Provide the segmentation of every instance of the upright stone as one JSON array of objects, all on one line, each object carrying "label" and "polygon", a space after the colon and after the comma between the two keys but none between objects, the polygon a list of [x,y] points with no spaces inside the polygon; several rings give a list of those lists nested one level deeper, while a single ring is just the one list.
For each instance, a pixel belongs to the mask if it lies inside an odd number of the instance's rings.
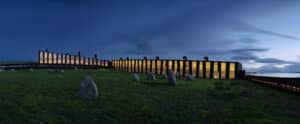
[{"label": "upright stone", "polygon": [[132,75],[133,80],[136,81],[140,81],[139,75],[135,73]]},{"label": "upright stone", "polygon": [[193,76],[189,74],[186,76],[187,81],[188,80],[195,80],[194,76]]},{"label": "upright stone", "polygon": [[168,70],[167,72],[168,80],[169,84],[175,86],[176,84],[176,77],[173,71],[172,70]]},{"label": "upright stone", "polygon": [[33,68],[30,68],[29,71],[32,72],[33,72]]},{"label": "upright stone", "polygon": [[79,67],[74,67],[74,71],[75,69],[77,72],[78,68]]},{"label": "upright stone", "polygon": [[92,77],[88,76],[86,77],[85,78],[85,79],[80,82],[80,88],[78,94],[81,97],[88,99],[96,99],[98,96],[98,89],[96,84],[95,83],[95,82]]},{"label": "upright stone", "polygon": [[162,77],[164,79],[168,79],[168,75],[167,74],[163,74]]},{"label": "upright stone", "polygon": [[178,72],[176,72],[176,77],[180,77],[180,73]]},{"label": "upright stone", "polygon": [[64,70],[62,69],[61,68],[60,72],[64,73]]},{"label": "upright stone", "polygon": [[156,80],[156,77],[154,73],[151,72],[147,74],[147,79],[150,80]]}]

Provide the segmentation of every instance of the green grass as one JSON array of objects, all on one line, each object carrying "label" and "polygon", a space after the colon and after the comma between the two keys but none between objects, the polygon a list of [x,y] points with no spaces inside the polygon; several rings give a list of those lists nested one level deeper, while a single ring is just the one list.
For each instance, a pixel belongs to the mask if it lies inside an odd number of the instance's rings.
[{"label": "green grass", "polygon": [[[66,123],[73,124],[128,123],[132,124],[137,123],[139,124],[144,123],[150,124],[154,123],[187,124],[197,123],[198,124],[231,124],[235,123],[240,124],[293,124],[300,123],[300,100],[298,96],[277,91],[257,85],[251,82],[238,80],[233,81],[227,80],[212,80],[198,79],[194,81],[186,81],[179,78],[177,86],[171,86],[167,85],[167,80],[149,81],[145,81],[145,75],[141,75],[142,82],[135,82],[131,80],[131,74],[124,72],[115,72],[107,70],[65,70],[65,73],[52,73],[45,70],[40,70],[32,72],[25,70],[17,70],[13,72],[9,71],[0,72],[0,124],[37,124],[41,121],[45,124],[61,124]],[[95,100],[86,101],[74,95],[79,87],[79,82],[87,75],[92,76],[95,80],[100,91],[100,97]]]}]

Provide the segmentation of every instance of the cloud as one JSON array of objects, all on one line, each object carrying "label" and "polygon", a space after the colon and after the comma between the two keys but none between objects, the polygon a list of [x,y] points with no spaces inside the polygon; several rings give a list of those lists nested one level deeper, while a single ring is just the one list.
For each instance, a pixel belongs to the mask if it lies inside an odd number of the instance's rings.
[{"label": "cloud", "polygon": [[256,59],[255,61],[261,63],[275,63],[279,64],[286,63],[291,63],[287,61],[274,58],[258,58],[260,59]]},{"label": "cloud", "polygon": [[262,34],[273,36],[279,37],[287,39],[295,40],[299,40],[299,38],[294,36],[289,35],[276,32],[271,31],[257,27],[253,25],[242,22],[234,22],[234,24],[232,24],[233,28],[237,30],[239,30],[245,32],[257,33]]},{"label": "cloud", "polygon": [[257,59],[257,56],[251,55],[235,55],[237,56],[232,56],[231,59],[236,60],[244,61],[247,60],[253,60]]},{"label": "cloud", "polygon": [[300,72],[300,63],[294,63],[296,64],[292,64],[284,68],[284,71],[287,72]]},{"label": "cloud", "polygon": [[245,52],[249,53],[250,51],[250,53],[259,52],[265,52],[269,50],[270,49],[262,48],[237,48],[239,49],[234,49],[230,50],[230,52],[235,53],[245,53]]}]

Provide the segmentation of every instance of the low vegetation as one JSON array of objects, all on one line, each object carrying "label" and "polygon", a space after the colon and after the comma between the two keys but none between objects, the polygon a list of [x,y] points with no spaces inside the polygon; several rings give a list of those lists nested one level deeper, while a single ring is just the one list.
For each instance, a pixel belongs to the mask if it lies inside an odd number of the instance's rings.
[{"label": "low vegetation", "polygon": [[[124,72],[116,72],[108,70],[65,70],[65,72],[49,72],[46,70],[36,70],[33,72],[26,70],[17,70],[0,72],[0,123],[7,124],[37,124],[41,123],[46,124],[60,124],[64,123],[77,124],[124,123],[143,123],[150,124],[154,123],[189,124],[195,123],[200,124],[231,124],[235,123],[240,124],[285,124],[300,123],[300,100],[298,96],[266,88],[248,81],[237,80],[233,81],[229,80],[212,80],[198,79],[191,81],[187,81],[179,78],[177,86],[169,86],[166,80],[146,81],[146,76],[141,74],[141,82],[132,81],[132,74]],[[79,87],[79,82],[87,75],[93,76],[99,88],[100,96],[95,100],[85,100],[75,95]]]}]

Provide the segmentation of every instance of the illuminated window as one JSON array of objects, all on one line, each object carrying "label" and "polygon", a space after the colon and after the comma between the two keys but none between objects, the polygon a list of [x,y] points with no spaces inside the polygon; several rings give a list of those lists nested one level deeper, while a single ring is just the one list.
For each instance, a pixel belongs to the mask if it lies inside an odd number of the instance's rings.
[{"label": "illuminated window", "polygon": [[120,60],[117,60],[117,70],[120,71]]},{"label": "illuminated window", "polygon": [[178,63],[176,59],[174,62],[174,74],[177,74],[178,69],[177,71],[178,67]]},{"label": "illuminated window", "polygon": [[221,79],[226,79],[226,64],[227,63],[223,62],[221,64]]},{"label": "illuminated window", "polygon": [[211,65],[211,62],[205,62],[206,66],[206,78],[211,78],[210,75],[211,67],[210,69]]},{"label": "illuminated window", "polygon": [[230,63],[229,76],[230,79],[235,79],[235,63]]},{"label": "illuminated window", "polygon": [[118,60],[114,60],[114,62],[115,62],[113,67],[114,67],[115,70],[118,70]]},{"label": "illuminated window", "polygon": [[61,60],[62,58],[61,54],[57,54],[57,59],[58,57],[57,62],[57,64],[61,64]]},{"label": "illuminated window", "polygon": [[84,58],[82,57],[80,57],[80,65],[83,65],[84,61]]},{"label": "illuminated window", "polygon": [[143,68],[142,64],[142,60],[139,60],[139,72],[142,72],[142,66]]},{"label": "illuminated window", "polygon": [[128,60],[128,71],[131,72],[131,70],[132,60]]},{"label": "illuminated window", "polygon": [[218,62],[214,62],[214,69],[213,74],[214,78],[213,76],[214,79],[219,79],[220,76],[218,68]]},{"label": "illuminated window", "polygon": [[40,64],[44,64],[44,53],[45,52],[41,51],[39,53],[39,62]]},{"label": "illuminated window", "polygon": [[124,68],[123,64],[123,60],[119,60],[119,70],[122,71],[123,71],[123,66]]},{"label": "illuminated window", "polygon": [[75,64],[75,57],[73,56],[71,56],[71,63],[72,65]]},{"label": "illuminated window", "polygon": [[137,72],[137,61],[136,60],[132,60],[132,72]]},{"label": "illuminated window", "polygon": [[189,69],[190,69],[189,65],[189,61],[184,62],[186,63],[185,66],[185,76],[190,73]]},{"label": "illuminated window", "polygon": [[168,69],[173,71],[172,64],[173,64],[171,59],[170,61],[169,59],[168,64]]},{"label": "illuminated window", "polygon": [[65,56],[66,55],[62,54],[62,64],[65,64]]},{"label": "illuminated window", "polygon": [[47,64],[49,63],[48,58],[48,52],[44,52],[44,63]]},{"label": "illuminated window", "polygon": [[167,61],[166,60],[162,60],[162,65],[163,63],[162,68],[162,74],[166,74],[166,73],[167,69],[166,71],[167,67],[166,69],[167,65]]},{"label": "illuminated window", "polygon": [[75,56],[75,64],[78,65],[80,64],[80,60],[79,56]]},{"label": "illuminated window", "polygon": [[117,60],[117,70],[120,71],[121,69],[121,60]]},{"label": "illuminated window", "polygon": [[161,60],[156,60],[157,62],[157,73],[160,74],[161,70]]},{"label": "illuminated window", "polygon": [[105,67],[108,67],[108,61],[105,61]]},{"label": "illuminated window", "polygon": [[151,61],[149,60],[147,60],[147,72],[151,72]]},{"label": "illuminated window", "polygon": [[137,64],[136,60],[133,60],[132,66],[132,70],[133,72],[137,72]]},{"label": "illuminated window", "polygon": [[143,60],[143,72],[146,72],[146,60]]},{"label": "illuminated window", "polygon": [[57,64],[57,54],[55,53],[53,53],[53,64]]},{"label": "illuminated window", "polygon": [[181,77],[183,74],[183,61],[179,61],[179,70]]},{"label": "illuminated window", "polygon": [[125,62],[125,69],[124,67],[125,71],[128,71],[128,60],[123,61]]},{"label": "illuminated window", "polygon": [[85,65],[89,65],[89,59],[87,58],[85,58]]},{"label": "illuminated window", "polygon": [[155,72],[155,68],[156,68],[155,64],[155,60],[152,60],[152,72]]},{"label": "illuminated window", "polygon": [[203,62],[199,62],[199,67],[198,65],[199,70],[198,68],[199,72],[198,75],[201,79],[202,78],[204,77],[203,72]]},{"label": "illuminated window", "polygon": [[197,75],[197,61],[192,61],[192,75],[196,77]]},{"label": "illuminated window", "polygon": [[48,55],[49,61],[48,62],[49,64],[53,64],[52,60],[53,58],[52,57],[52,53],[49,53]]},{"label": "illuminated window", "polygon": [[135,60],[135,72],[139,72],[139,61],[137,60]]},{"label": "illuminated window", "polygon": [[94,59],[92,58],[90,58],[89,62],[90,64],[88,65],[94,65]]}]

